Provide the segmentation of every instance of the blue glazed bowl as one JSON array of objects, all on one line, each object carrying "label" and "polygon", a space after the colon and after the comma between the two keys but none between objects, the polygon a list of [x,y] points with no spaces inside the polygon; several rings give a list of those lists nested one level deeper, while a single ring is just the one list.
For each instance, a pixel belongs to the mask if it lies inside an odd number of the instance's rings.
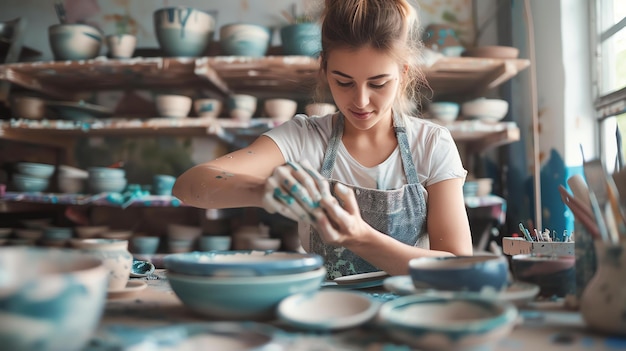
[{"label": "blue glazed bowl", "polygon": [[293,294],[310,292],[318,290],[326,275],[326,269],[322,267],[315,270],[300,273],[264,276],[228,277],[202,276],[188,275],[167,271],[168,282],[179,299],[192,311],[210,317],[231,320],[252,320],[271,319],[276,317],[276,308],[283,299]]},{"label": "blue glazed bowl", "polygon": [[435,257],[424,257],[412,259],[409,263],[409,273],[415,287],[419,289],[433,289],[447,291],[457,291],[478,293],[501,292],[508,286],[508,263],[506,257],[491,255],[473,256]]},{"label": "blue glazed bowl", "polygon": [[131,238],[131,246],[133,253],[144,254],[154,254],[157,252],[160,242],[160,237],[156,236],[151,237],[147,236],[135,236]]},{"label": "blue glazed bowl", "polygon": [[18,174],[14,174],[12,181],[13,185],[17,191],[24,192],[39,192],[43,191],[47,189],[49,184],[49,179],[30,176]]},{"label": "blue glazed bowl", "polygon": [[55,169],[54,165],[39,163],[24,162],[16,163],[16,168],[18,172],[22,175],[41,178],[47,178],[51,177]]},{"label": "blue glazed bowl", "polygon": [[298,24],[294,24],[283,27],[280,31],[283,53],[285,55],[299,55],[315,57],[319,56],[321,49],[321,27],[316,23],[302,23]]},{"label": "blue glazed bowl", "polygon": [[125,177],[125,170],[120,168],[96,167],[90,167],[88,170],[88,175],[89,179],[105,179],[103,180],[123,178]]},{"label": "blue glazed bowl", "polygon": [[172,189],[176,180],[175,176],[167,175],[159,175],[153,175],[153,186],[152,191],[157,195],[172,195]]},{"label": "blue glazed bowl", "polygon": [[513,275],[516,280],[535,284],[540,287],[539,296],[546,297],[564,297],[569,294],[576,294],[576,288],[575,256],[563,256],[541,255],[519,254],[511,257],[511,266]]},{"label": "blue glazed bowl", "polygon": [[490,350],[493,345],[510,333],[516,323],[518,315],[517,309],[511,304],[503,302],[472,297],[461,297],[447,298],[431,296],[408,295],[384,303],[379,312],[379,320],[385,330],[393,339],[419,349],[432,350]]},{"label": "blue glazed bowl", "polygon": [[97,28],[88,25],[75,23],[73,24],[59,24],[53,25],[48,28],[49,40],[50,44],[55,60],[82,60],[94,58],[98,56],[103,41],[103,37],[101,33]]},{"label": "blue glazed bowl", "polygon": [[56,350],[65,350],[70,351],[83,350],[99,324],[106,300],[108,271],[103,265],[101,260],[70,250],[56,249],[50,248],[46,249],[27,247],[1,247],[0,252],[0,312],[2,319],[0,326],[0,344],[3,350],[39,350],[43,351]]},{"label": "blue glazed bowl", "polygon": [[269,46],[271,32],[268,28],[260,25],[239,23],[235,23],[225,25],[220,28],[220,45],[223,55],[257,57],[261,57],[265,56]]},{"label": "blue glazed bowl", "polygon": [[188,7],[169,7],[156,10],[153,15],[156,37],[161,48],[167,56],[182,57],[193,57],[202,56],[206,50],[212,38],[215,28],[215,19],[209,14],[200,10]]},{"label": "blue glazed bowl", "polygon": [[323,258],[316,254],[309,254],[290,252],[247,250],[234,250],[230,251],[218,251],[196,252],[174,254],[164,257],[164,265],[170,271],[188,275],[224,277],[245,277],[279,275],[285,275],[306,272],[318,269],[323,265]]}]

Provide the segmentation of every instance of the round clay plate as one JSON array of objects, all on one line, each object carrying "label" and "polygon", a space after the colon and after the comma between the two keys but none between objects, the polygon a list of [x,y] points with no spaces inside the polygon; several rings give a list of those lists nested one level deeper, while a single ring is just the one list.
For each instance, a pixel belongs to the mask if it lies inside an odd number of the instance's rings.
[{"label": "round clay plate", "polygon": [[125,296],[127,295],[136,293],[143,290],[147,287],[147,283],[145,281],[137,280],[129,280],[124,288],[115,290],[111,289],[107,290],[108,297],[112,298]]}]

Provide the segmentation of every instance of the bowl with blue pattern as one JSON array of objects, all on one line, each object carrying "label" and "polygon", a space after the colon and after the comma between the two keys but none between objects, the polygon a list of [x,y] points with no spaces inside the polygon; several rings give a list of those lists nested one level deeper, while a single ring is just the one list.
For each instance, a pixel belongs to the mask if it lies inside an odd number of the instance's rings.
[{"label": "bowl with blue pattern", "polygon": [[49,40],[50,46],[55,60],[83,60],[96,58],[99,54],[104,38],[99,29],[89,25],[76,23],[71,24],[57,24],[53,25],[48,28]]},{"label": "bowl with blue pattern", "polygon": [[220,27],[220,47],[223,55],[228,56],[262,57],[266,54],[270,44],[271,32],[269,28],[261,25],[246,23],[230,23]]},{"label": "bowl with blue pattern", "polygon": [[489,350],[500,340],[507,336],[518,322],[518,311],[511,303],[473,296],[440,297],[432,296],[408,295],[383,303],[378,314],[378,320],[386,332],[392,339],[418,349],[431,350]]},{"label": "bowl with blue pattern", "polygon": [[415,287],[419,289],[431,289],[445,291],[464,292],[483,294],[495,293],[494,295],[506,289],[508,285],[509,268],[507,259],[503,256],[486,255],[466,256],[434,257],[425,257],[415,258],[409,261],[409,273]]},{"label": "bowl with blue pattern", "polygon": [[57,350],[71,351],[82,350],[91,338],[100,322],[106,300],[108,271],[100,260],[73,250],[53,248],[15,247],[0,247],[0,343],[2,350],[36,350],[40,351]]},{"label": "bowl with blue pattern", "polygon": [[301,273],[318,269],[324,264],[321,256],[311,253],[304,253],[264,250],[226,250],[224,251],[199,251],[184,253],[171,254],[164,257],[164,265],[170,271],[188,275],[226,277],[246,277],[280,275]]},{"label": "bowl with blue pattern", "polygon": [[203,56],[211,41],[215,30],[215,19],[207,12],[195,8],[180,6],[157,9],[153,14],[153,18],[156,36],[160,47],[166,56],[177,57],[194,57]]},{"label": "bowl with blue pattern", "polygon": [[227,320],[267,320],[276,318],[277,307],[282,300],[294,294],[311,292],[319,290],[326,275],[325,266],[317,269],[299,273],[272,275],[235,277],[231,276],[205,276],[182,274],[168,270],[166,274],[169,283],[175,293],[185,306],[195,313],[205,316]]}]

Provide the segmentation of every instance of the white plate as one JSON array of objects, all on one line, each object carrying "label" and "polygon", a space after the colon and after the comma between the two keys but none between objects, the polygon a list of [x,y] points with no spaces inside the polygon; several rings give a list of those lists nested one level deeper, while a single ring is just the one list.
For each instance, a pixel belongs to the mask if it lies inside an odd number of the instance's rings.
[{"label": "white plate", "polygon": [[349,284],[363,283],[368,282],[382,280],[390,276],[389,274],[383,271],[379,271],[375,272],[371,272],[352,275],[344,276],[336,278],[332,281],[340,285]]},{"label": "white plate", "polygon": [[375,316],[380,306],[380,302],[374,300],[367,295],[362,293],[342,290],[320,290],[315,292],[296,294],[286,298],[279,303],[277,310],[278,317],[291,326],[302,329],[324,331],[350,328],[358,326],[367,322]]},{"label": "white plate", "polygon": [[129,280],[124,288],[120,289],[108,289],[107,291],[108,297],[118,297],[124,295],[138,292],[145,289],[147,287],[147,283],[143,281],[139,280]]},{"label": "white plate", "polygon": [[[414,286],[410,276],[406,275],[395,276],[384,279],[383,285],[386,290],[399,295],[428,294],[433,294],[439,296],[452,296],[460,292],[443,291],[439,291],[431,289],[418,289]],[[496,296],[498,300],[511,302],[519,306],[523,305],[533,300],[538,294],[540,289],[537,285],[525,282],[515,281],[509,285],[505,291],[503,291]]]}]

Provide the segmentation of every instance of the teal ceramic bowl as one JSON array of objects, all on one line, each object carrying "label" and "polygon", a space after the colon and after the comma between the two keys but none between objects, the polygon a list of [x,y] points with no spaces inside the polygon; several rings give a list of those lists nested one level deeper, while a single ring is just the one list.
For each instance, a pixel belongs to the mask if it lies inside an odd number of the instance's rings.
[{"label": "teal ceramic bowl", "polygon": [[169,255],[164,258],[165,267],[170,271],[188,275],[224,277],[242,277],[282,275],[306,272],[318,269],[323,265],[323,258],[317,254],[307,253],[251,250],[234,250],[230,251],[219,251],[193,252]]},{"label": "teal ceramic bowl", "polygon": [[12,180],[13,185],[16,190],[22,192],[39,192],[43,191],[47,189],[50,181],[46,178],[42,178],[18,174],[14,174]]},{"label": "teal ceramic bowl", "polygon": [[271,33],[269,28],[260,25],[240,23],[226,24],[220,28],[220,45],[223,55],[255,57],[264,57],[269,47]]},{"label": "teal ceramic bowl", "polygon": [[481,293],[497,293],[503,291],[508,285],[508,275],[509,271],[507,259],[503,256],[489,255],[478,255],[476,256],[432,257],[424,257],[412,259],[409,263],[409,273],[416,288],[421,289],[432,289],[446,291]]},{"label": "teal ceramic bowl", "polygon": [[175,176],[158,174],[153,176],[153,181],[152,192],[156,195],[172,195],[172,189],[176,180]]},{"label": "teal ceramic bowl", "polygon": [[103,37],[101,33],[97,28],[88,25],[75,23],[73,24],[58,24],[50,26],[48,30],[50,47],[54,56],[55,60],[84,60],[94,58],[98,56],[103,42]]},{"label": "teal ceramic bowl", "polygon": [[135,236],[131,238],[131,248],[133,253],[144,254],[154,254],[157,252],[160,242],[160,237],[156,236],[151,237],[147,236]]},{"label": "teal ceramic bowl", "polygon": [[22,175],[40,178],[48,178],[52,176],[55,170],[55,166],[50,164],[37,163],[25,162],[21,162],[16,164],[16,170]]},{"label": "teal ceramic bowl", "polygon": [[186,7],[168,7],[156,10],[153,15],[154,25],[158,43],[166,56],[183,57],[192,57],[203,56],[212,38],[215,28],[215,21],[213,17],[206,12],[194,8]]},{"label": "teal ceramic bowl", "polygon": [[209,317],[230,320],[256,320],[271,319],[276,317],[276,308],[283,299],[293,294],[310,292],[318,290],[326,275],[326,269],[323,267],[315,270],[299,273],[267,276],[229,277],[212,277],[188,275],[167,271],[168,281],[176,295],[190,310]]},{"label": "teal ceramic bowl", "polygon": [[302,23],[298,24],[293,24],[281,28],[280,32],[283,54],[286,55],[299,55],[316,57],[319,56],[321,49],[321,27],[316,23]]},{"label": "teal ceramic bowl", "polygon": [[509,334],[515,325],[518,317],[518,311],[512,304],[475,297],[462,297],[446,298],[442,297],[410,295],[398,298],[384,303],[379,311],[378,317],[380,322],[390,337],[400,342],[405,343],[417,349],[434,350],[487,350],[500,340]]},{"label": "teal ceramic bowl", "polygon": [[2,322],[0,324],[0,344],[3,350],[38,350],[42,351],[61,350],[74,351],[83,350],[98,326],[106,301],[108,271],[99,259],[70,250],[48,248],[46,249],[27,247],[0,247],[0,314]]},{"label": "teal ceramic bowl", "polygon": [[118,193],[122,192],[126,188],[127,182],[126,178],[112,178],[108,179],[89,179],[88,182],[89,188],[92,193],[100,193],[107,192]]},{"label": "teal ceramic bowl", "polygon": [[88,177],[90,180],[97,179],[102,179],[107,180],[112,179],[125,178],[125,170],[120,168],[96,167],[90,167],[88,170]]}]

